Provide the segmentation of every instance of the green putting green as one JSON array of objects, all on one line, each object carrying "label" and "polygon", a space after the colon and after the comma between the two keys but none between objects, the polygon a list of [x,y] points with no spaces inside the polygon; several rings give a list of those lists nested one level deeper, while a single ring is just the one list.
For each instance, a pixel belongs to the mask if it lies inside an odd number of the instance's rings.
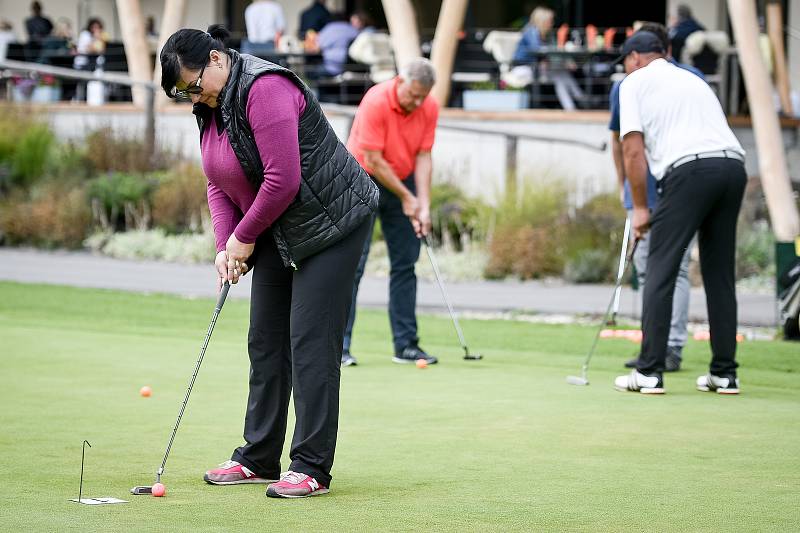
[{"label": "green putting green", "polygon": [[[727,397],[694,391],[694,379],[707,368],[709,344],[689,341],[683,372],[666,376],[667,395],[656,398],[614,391],[611,383],[637,346],[624,339],[601,340],[592,363],[589,387],[569,386],[564,377],[577,373],[594,334],[595,327],[526,324],[521,322],[463,320],[470,347],[486,356],[482,362],[465,362],[448,317],[420,316],[422,347],[440,357],[440,364],[423,369],[391,363],[388,321],[383,311],[360,311],[353,349],[360,365],[343,369],[340,432],[331,494],[303,500],[268,500],[261,485],[217,487],[202,482],[203,471],[227,459],[241,440],[249,368],[245,349],[248,304],[233,298],[223,309],[163,477],[167,497],[130,496],[131,486],[152,483],[179,409],[213,309],[213,300],[33,285],[0,283],[0,469],[4,478],[0,499],[0,529],[8,531],[289,531],[475,531],[590,530],[603,531],[800,530],[800,345],[780,342],[744,342],[739,345],[741,396]],[[77,497],[82,439],[88,440],[84,486],[85,497],[111,496],[131,500],[126,504],[92,507],[66,501]],[[151,398],[138,395],[143,385],[152,386]]]}]

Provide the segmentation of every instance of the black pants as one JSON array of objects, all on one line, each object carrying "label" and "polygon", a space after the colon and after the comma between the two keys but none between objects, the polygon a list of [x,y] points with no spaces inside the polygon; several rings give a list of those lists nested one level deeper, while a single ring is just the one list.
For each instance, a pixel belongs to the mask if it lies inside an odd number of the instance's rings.
[{"label": "black pants", "polygon": [[286,432],[289,398],[293,392],[296,422],[290,453],[290,470],[307,474],[326,486],[330,486],[338,426],[340,367],[344,329],[349,311],[353,281],[363,244],[371,227],[370,221],[366,219],[360,227],[342,240],[301,262],[297,271],[284,267],[270,232],[266,232],[257,242],[251,294],[250,326],[248,340],[250,363],[249,395],[244,430],[245,445],[234,450],[232,458],[266,479],[277,479],[281,471],[280,460]]},{"label": "black pants", "polygon": [[674,289],[681,259],[693,236],[697,232],[711,334],[712,361],[710,367],[711,373],[721,376],[735,375],[737,366],[735,359],[736,344],[737,306],[735,291],[735,248],[737,220],[747,179],[743,163],[733,159],[709,158],[684,164],[670,172],[663,180],[660,200],[652,219],[647,278],[643,298],[643,342],[637,370],[648,375],[662,372],[664,368]]},{"label": "black pants", "polygon": [[[416,302],[417,280],[414,266],[419,258],[421,243],[416,235],[410,220],[403,212],[400,198],[376,181],[380,192],[378,214],[388,251],[390,264],[389,303],[389,318],[392,331],[395,354],[400,354],[408,346],[415,345],[419,342],[416,315]],[[371,233],[364,245],[352,289],[352,304],[344,338],[344,351],[350,352],[352,333],[355,320],[358,287],[365,268],[370,248]],[[402,181],[414,195],[416,191],[414,174]]]}]

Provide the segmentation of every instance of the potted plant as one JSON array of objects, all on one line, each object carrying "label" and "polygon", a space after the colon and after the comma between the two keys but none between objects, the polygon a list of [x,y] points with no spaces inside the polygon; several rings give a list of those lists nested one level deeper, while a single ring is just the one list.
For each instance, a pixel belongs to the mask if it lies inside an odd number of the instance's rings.
[{"label": "potted plant", "polygon": [[527,109],[529,105],[529,92],[523,89],[517,89],[509,87],[501,81],[499,89],[494,82],[483,82],[471,84],[469,89],[463,91],[463,107],[466,110],[477,111],[510,111],[522,109]]}]

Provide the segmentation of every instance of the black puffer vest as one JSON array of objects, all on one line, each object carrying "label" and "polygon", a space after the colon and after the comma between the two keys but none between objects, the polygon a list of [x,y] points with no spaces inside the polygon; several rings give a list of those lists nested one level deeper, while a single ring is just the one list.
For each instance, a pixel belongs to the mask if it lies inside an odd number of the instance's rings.
[{"label": "black puffer vest", "polygon": [[[271,227],[275,242],[285,265],[297,269],[298,262],[328,247],[346,236],[377,210],[379,190],[356,160],[339,140],[323,113],[318,101],[305,84],[290,70],[253,56],[229,50],[231,69],[228,81],[217,98],[223,124],[234,152],[252,186],[258,191],[264,178],[264,169],[246,112],[249,91],[254,81],[263,74],[279,74],[287,77],[302,91],[306,102],[305,110],[300,118],[298,135],[300,152],[301,182],[298,194],[290,205]],[[193,109],[202,135],[211,110],[208,106],[196,104]]]}]

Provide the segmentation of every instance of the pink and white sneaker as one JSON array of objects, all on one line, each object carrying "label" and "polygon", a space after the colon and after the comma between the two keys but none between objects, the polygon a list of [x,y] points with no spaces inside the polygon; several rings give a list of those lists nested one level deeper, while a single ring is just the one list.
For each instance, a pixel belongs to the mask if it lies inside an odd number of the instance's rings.
[{"label": "pink and white sneaker", "polygon": [[204,476],[204,480],[209,484],[220,485],[251,484],[264,484],[271,483],[275,480],[268,480],[258,476],[252,471],[238,462],[233,460],[228,460],[221,464],[217,468],[207,471]]},{"label": "pink and white sneaker", "polygon": [[298,498],[321,495],[329,492],[329,489],[322,485],[313,478],[300,472],[289,471],[282,474],[280,481],[269,485],[266,492],[266,496],[278,498]]}]

